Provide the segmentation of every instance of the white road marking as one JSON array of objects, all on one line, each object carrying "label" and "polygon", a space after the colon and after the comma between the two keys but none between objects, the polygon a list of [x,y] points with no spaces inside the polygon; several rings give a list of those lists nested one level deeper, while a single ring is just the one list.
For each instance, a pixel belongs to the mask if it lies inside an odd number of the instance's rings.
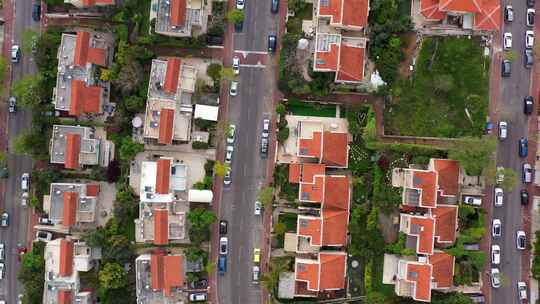
[{"label": "white road marking", "polygon": [[268,52],[266,51],[256,51],[240,50],[234,50],[235,53],[240,53],[245,56],[244,57],[248,55],[249,54],[255,54],[268,55]]},{"label": "white road marking", "polygon": [[264,68],[267,66],[265,65],[264,65],[259,62],[258,63],[254,65],[252,64],[240,64],[240,67],[247,67],[260,68]]}]

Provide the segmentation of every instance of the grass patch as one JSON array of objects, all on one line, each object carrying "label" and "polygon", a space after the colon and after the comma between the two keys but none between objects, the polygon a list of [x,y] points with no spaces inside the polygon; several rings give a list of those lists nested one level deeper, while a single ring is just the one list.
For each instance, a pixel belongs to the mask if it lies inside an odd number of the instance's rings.
[{"label": "grass patch", "polygon": [[287,104],[287,110],[295,115],[304,116],[329,117],[336,117],[336,105],[328,105],[316,103],[309,103],[303,102],[296,100],[289,100]]},{"label": "grass patch", "polygon": [[[481,135],[486,120],[488,100],[489,58],[483,55],[483,48],[480,44],[480,40],[476,38],[437,37],[424,39],[420,53],[417,60],[416,71],[412,79],[404,79],[395,84],[392,88],[396,103],[386,108],[385,117],[385,130],[390,134],[421,136],[452,137],[473,136]],[[466,113],[466,109],[470,114],[470,119]]]}]

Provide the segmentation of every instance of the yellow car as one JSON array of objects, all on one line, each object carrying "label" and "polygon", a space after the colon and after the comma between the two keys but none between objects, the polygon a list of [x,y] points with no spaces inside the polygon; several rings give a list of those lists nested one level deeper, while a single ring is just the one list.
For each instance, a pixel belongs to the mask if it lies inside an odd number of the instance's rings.
[{"label": "yellow car", "polygon": [[260,258],[261,250],[258,248],[254,248],[254,252],[253,250],[254,256],[253,260],[256,264],[260,263]]}]

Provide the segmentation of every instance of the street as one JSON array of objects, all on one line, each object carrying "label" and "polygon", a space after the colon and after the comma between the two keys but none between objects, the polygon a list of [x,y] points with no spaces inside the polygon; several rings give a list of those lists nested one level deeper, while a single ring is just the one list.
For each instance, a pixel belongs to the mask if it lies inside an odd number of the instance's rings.
[{"label": "street", "polygon": [[[228,220],[229,226],[228,232],[229,246],[227,273],[223,276],[218,276],[218,302],[222,304],[251,303],[262,303],[262,294],[260,286],[252,284],[253,248],[264,248],[263,239],[262,216],[254,216],[254,204],[258,192],[265,182],[268,162],[273,160],[272,152],[267,159],[262,159],[259,152],[263,118],[271,119],[273,99],[276,88],[275,76],[277,59],[266,58],[267,44],[267,34],[277,32],[278,15],[270,13],[270,0],[261,0],[251,2],[247,0],[245,6],[245,18],[242,32],[233,34],[234,51],[241,59],[238,96],[229,97],[228,110],[229,122],[236,125],[234,152],[231,165],[232,173],[232,185],[223,188],[220,219]],[[263,57],[262,60],[247,61],[251,57]],[[246,59],[241,54],[247,54]]]},{"label": "street", "polygon": [[[24,130],[31,127],[31,112],[18,107],[18,112],[8,117],[8,127],[9,151],[8,162],[9,176],[5,185],[5,193],[3,210],[9,213],[10,217],[9,227],[4,229],[0,230],[0,238],[6,247],[6,259],[5,263],[6,277],[0,285],[0,297],[6,299],[8,303],[17,303],[17,295],[23,292],[22,287],[18,282],[17,277],[19,262],[17,258],[17,243],[28,247],[27,238],[28,209],[21,207],[21,192],[20,179],[22,174],[26,172],[31,173],[32,169],[32,159],[28,156],[13,155],[13,139]],[[33,0],[14,0],[14,18],[12,44],[20,44],[23,30],[29,28],[39,32],[39,24],[31,20]],[[37,70],[30,53],[22,53],[21,62],[12,65],[12,83],[26,75],[34,75]],[[7,111],[7,107],[3,106],[1,111]]]},{"label": "street", "polygon": [[[520,202],[519,191],[525,188],[521,178],[522,164],[527,160],[518,156],[518,142],[521,137],[528,137],[528,122],[531,116],[526,116],[523,111],[523,98],[528,95],[537,95],[529,93],[530,87],[531,70],[524,67],[523,60],[525,45],[525,31],[529,29],[526,25],[526,1],[515,1],[501,4],[501,9],[508,4],[512,4],[515,14],[514,21],[503,25],[501,36],[505,32],[511,32],[513,36],[513,50],[516,55],[512,65],[512,77],[500,79],[501,97],[497,105],[497,121],[508,121],[508,138],[499,143],[497,153],[497,165],[515,170],[518,175],[517,185],[512,190],[505,193],[504,203],[503,207],[493,207],[493,217],[502,220],[502,237],[492,239],[492,244],[497,244],[501,246],[501,262],[499,266],[503,279],[503,285],[498,289],[491,289],[491,298],[493,304],[517,303],[517,282],[522,280],[523,275],[521,259],[523,251],[517,250],[516,245],[516,231],[523,229],[523,208]],[[534,139],[529,139],[529,147],[536,144]]]}]

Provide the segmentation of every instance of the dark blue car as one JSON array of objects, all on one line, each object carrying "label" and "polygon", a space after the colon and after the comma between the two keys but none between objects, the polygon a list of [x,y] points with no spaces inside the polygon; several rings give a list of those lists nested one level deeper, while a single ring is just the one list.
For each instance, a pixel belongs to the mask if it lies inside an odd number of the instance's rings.
[{"label": "dark blue car", "polygon": [[522,157],[527,157],[528,153],[528,141],[526,138],[522,137],[519,141],[519,156]]},{"label": "dark blue car", "polygon": [[218,274],[220,275],[224,275],[227,269],[227,259],[225,255],[220,255],[218,259]]}]

